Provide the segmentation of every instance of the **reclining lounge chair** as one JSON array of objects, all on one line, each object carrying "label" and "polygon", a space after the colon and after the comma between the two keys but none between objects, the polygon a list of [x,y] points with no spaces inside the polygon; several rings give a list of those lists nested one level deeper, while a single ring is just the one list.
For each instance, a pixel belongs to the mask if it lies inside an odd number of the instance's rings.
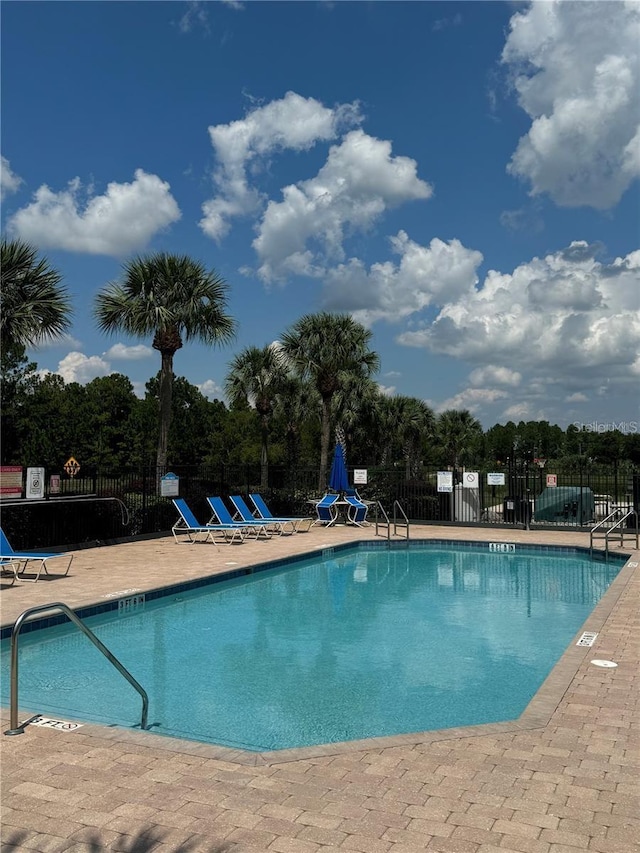
[{"label": "reclining lounge chair", "polygon": [[218,522],[235,527],[243,531],[243,535],[248,536],[253,535],[256,539],[262,536],[265,538],[271,538],[271,533],[269,529],[269,523],[262,520],[254,519],[250,521],[242,521],[234,520],[221,497],[206,497],[213,514],[211,521],[217,519]]},{"label": "reclining lounge chair", "polygon": [[[249,496],[255,507],[258,514],[256,517],[262,518],[266,520],[277,521],[284,521],[292,523],[296,532],[307,532],[313,523],[313,517],[277,517],[273,516],[262,496],[256,493]],[[304,531],[300,528],[305,525]]]},{"label": "reclining lounge chair", "polygon": [[[30,551],[15,552],[2,529],[0,527],[0,560],[2,572],[13,571],[14,580],[37,582],[43,570],[45,575],[54,575],[62,577],[67,575],[74,556],[66,553],[41,553]],[[65,571],[59,573],[49,572],[48,562],[57,558],[68,558]],[[25,577],[25,571],[35,575],[34,577]]]},{"label": "reclining lounge chair", "polygon": [[[203,525],[199,523],[191,509],[183,498],[174,498],[173,502],[180,516],[171,529],[176,542],[183,544],[187,543],[193,544],[199,541],[212,541],[215,545],[219,541],[229,544],[235,541],[242,542],[244,537],[241,529],[235,525],[217,524]],[[186,535],[186,539],[180,537]]]},{"label": "reclining lounge chair", "polygon": [[259,521],[264,523],[270,532],[279,535],[286,533],[291,534],[295,532],[295,528],[290,520],[282,519],[264,519],[254,517],[244,499],[239,495],[231,495],[230,499],[234,506],[236,513],[234,520],[239,520],[247,522],[252,522]]}]

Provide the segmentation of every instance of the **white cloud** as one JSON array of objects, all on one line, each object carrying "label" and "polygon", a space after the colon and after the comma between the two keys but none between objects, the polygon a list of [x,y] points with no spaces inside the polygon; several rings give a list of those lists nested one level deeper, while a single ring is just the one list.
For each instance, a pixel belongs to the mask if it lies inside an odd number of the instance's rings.
[{"label": "white cloud", "polygon": [[569,2],[550,0],[530,4],[511,18],[510,31],[502,55],[502,62],[508,67],[521,106],[532,120],[531,128],[520,140],[508,167],[510,173],[530,182],[532,196],[547,192],[558,205],[571,207],[586,205],[599,209],[608,209],[615,205],[634,179],[640,177],[640,115],[638,93],[640,86],[640,4],[636,2]]},{"label": "white cloud", "polygon": [[575,392],[567,396],[565,399],[566,402],[587,402],[589,398],[583,393],[579,392]]},{"label": "white cloud", "polygon": [[522,382],[522,375],[519,371],[514,371],[508,368],[494,365],[488,365],[483,368],[476,368],[469,376],[469,380],[473,386],[480,386],[487,383],[517,387]]},{"label": "white cloud", "polygon": [[447,243],[435,237],[427,248],[411,240],[403,230],[390,239],[392,250],[401,257],[397,265],[391,262],[374,263],[368,271],[360,260],[354,258],[325,272],[324,304],[330,310],[350,311],[358,321],[368,326],[381,319],[395,321],[419,311],[432,304],[439,305],[458,299],[477,283],[477,268],[483,260],[482,253],[467,249],[456,238]]},{"label": "white cloud", "polygon": [[382,384],[378,383],[377,386],[379,391],[382,395],[390,397],[394,395],[396,391],[396,386],[386,386]]},{"label": "white cloud", "polygon": [[503,418],[516,421],[523,420],[533,420],[532,408],[528,402],[520,402],[506,408],[503,412]]},{"label": "white cloud", "polygon": [[222,387],[213,379],[210,379],[200,384],[196,384],[196,386],[201,393],[210,400],[219,399],[223,399],[224,396]]},{"label": "white cloud", "polygon": [[106,376],[113,372],[109,363],[100,356],[87,356],[80,352],[70,352],[60,361],[55,373],[60,374],[66,383],[75,382],[83,385],[97,377]]},{"label": "white cloud", "polygon": [[150,347],[142,344],[130,346],[127,346],[121,343],[117,343],[104,353],[104,357],[115,360],[128,360],[133,361],[147,358],[155,355],[155,351]]},{"label": "white cloud", "polygon": [[480,288],[472,286],[453,297],[442,299],[436,316],[417,311],[411,327],[397,338],[402,345],[424,347],[434,353],[451,356],[476,366],[469,377],[471,387],[454,399],[475,411],[484,402],[478,397],[468,397],[483,389],[504,393],[507,387],[513,403],[504,416],[514,417],[515,405],[543,405],[553,399],[560,409],[567,396],[588,388],[602,387],[604,395],[637,393],[635,373],[640,345],[640,252],[636,251],[606,264],[596,258],[599,247],[576,241],[565,249],[520,265],[511,274],[489,270]]},{"label": "white cloud", "polygon": [[4,200],[9,195],[15,193],[23,182],[22,179],[13,172],[10,166],[10,162],[4,156],[0,156],[0,200]]},{"label": "white cloud", "polygon": [[417,176],[417,164],[412,158],[392,155],[390,142],[372,137],[359,130],[348,132],[340,144],[332,146],[326,162],[315,177],[283,188],[283,202],[269,202],[253,244],[261,263],[258,274],[267,283],[291,275],[318,276],[325,273],[326,262],[343,260],[343,240],[351,233],[368,231],[385,211],[408,201],[429,198],[433,189]]},{"label": "white cloud", "polygon": [[210,31],[207,9],[203,3],[196,0],[190,0],[187,4],[187,9],[177,24],[182,33],[186,34],[197,28],[203,30],[207,35]]},{"label": "white cloud", "polygon": [[425,346],[433,351],[494,364],[496,358],[520,371],[534,365],[555,365],[558,370],[566,374],[585,369],[612,369],[628,367],[640,341],[640,253],[634,252],[607,265],[595,260],[593,248],[582,242],[574,242],[569,248],[520,265],[511,275],[489,270],[481,290],[471,289],[459,299],[445,304],[435,320],[422,328],[402,335],[401,342],[408,345]]},{"label": "white cloud", "polygon": [[452,409],[466,409],[472,413],[476,412],[489,403],[493,403],[509,396],[506,391],[497,389],[477,388],[468,388],[455,395],[438,403],[433,406],[436,412],[438,413]]},{"label": "white cloud", "polygon": [[320,141],[330,141],[336,137],[341,128],[356,125],[362,120],[358,103],[338,105],[334,108],[327,108],[314,98],[305,98],[289,90],[282,99],[272,101],[263,106],[253,107],[243,119],[224,124],[209,127],[209,133],[217,163],[213,178],[218,194],[203,205],[203,217],[199,224],[204,233],[216,240],[222,239],[230,230],[230,218],[259,212],[263,204],[263,195],[250,184],[246,174],[249,167],[254,175],[261,170],[272,154],[286,150],[301,151],[308,150]]},{"label": "white cloud", "polygon": [[169,185],[158,177],[137,169],[132,183],[109,183],[103,195],[95,196],[87,189],[84,203],[80,199],[82,187],[78,177],[70,182],[67,190],[56,193],[44,184],[36,191],[33,202],[13,215],[8,222],[9,231],[27,241],[42,247],[62,248],[69,251],[109,255],[118,257],[145,246],[156,233],[179,219],[181,214],[177,204],[169,191]]}]

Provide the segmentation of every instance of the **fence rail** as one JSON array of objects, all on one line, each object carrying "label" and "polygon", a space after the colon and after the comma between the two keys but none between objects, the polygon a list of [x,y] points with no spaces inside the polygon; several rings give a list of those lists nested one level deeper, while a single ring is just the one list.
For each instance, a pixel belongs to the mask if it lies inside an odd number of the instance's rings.
[{"label": "fence rail", "polygon": [[[558,469],[555,486],[548,487],[545,470],[515,464],[498,472],[504,475],[504,484],[489,485],[487,469],[476,471],[478,478],[469,478],[469,471],[453,472],[453,484],[449,492],[438,491],[438,472],[424,467],[417,478],[406,479],[404,466],[368,469],[368,483],[358,487],[363,498],[391,507],[397,499],[411,522],[455,524],[588,528],[614,510],[640,509],[640,470],[631,468],[585,468],[574,470]],[[3,500],[0,504],[3,528],[15,549],[60,548],[97,544],[141,535],[168,532],[176,518],[170,496],[161,496],[161,477],[155,467],[123,472],[90,472],[74,478],[62,477],[58,494],[45,496],[45,500]],[[221,466],[177,466],[171,470],[178,476],[179,494],[187,499],[203,522],[208,516],[207,496],[262,492],[275,515],[307,515],[309,498],[317,497],[317,468],[270,466],[268,489],[261,488],[259,465],[225,465]]]}]

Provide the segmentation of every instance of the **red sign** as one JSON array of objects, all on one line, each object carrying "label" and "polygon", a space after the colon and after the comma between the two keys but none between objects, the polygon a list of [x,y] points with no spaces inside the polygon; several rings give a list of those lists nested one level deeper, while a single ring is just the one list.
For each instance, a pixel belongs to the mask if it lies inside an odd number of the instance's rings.
[{"label": "red sign", "polygon": [[0,466],[0,497],[22,497],[23,468],[20,466]]},{"label": "red sign", "polygon": [[547,487],[557,487],[557,475],[555,474],[547,474],[546,477],[546,483]]}]

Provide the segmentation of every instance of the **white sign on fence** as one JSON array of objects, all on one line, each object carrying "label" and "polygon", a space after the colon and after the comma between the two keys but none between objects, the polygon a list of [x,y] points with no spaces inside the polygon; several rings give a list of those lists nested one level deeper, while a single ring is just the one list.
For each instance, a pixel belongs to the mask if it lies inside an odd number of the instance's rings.
[{"label": "white sign on fence", "polygon": [[174,497],[179,495],[179,477],[173,473],[169,472],[161,478],[161,496]]},{"label": "white sign on fence", "polygon": [[479,489],[479,472],[465,472],[462,481],[464,488]]},{"label": "white sign on fence", "polygon": [[449,493],[453,492],[453,473],[450,471],[437,471],[437,491],[440,492]]},{"label": "white sign on fence", "polygon": [[500,486],[505,484],[505,476],[504,472],[492,472],[487,474],[487,484],[493,486]]},{"label": "white sign on fence", "polygon": [[44,467],[29,467],[27,470],[27,478],[26,499],[44,499],[45,471]]},{"label": "white sign on fence", "polygon": [[368,481],[368,473],[367,469],[354,469],[354,475],[353,479],[354,485],[366,485]]}]

